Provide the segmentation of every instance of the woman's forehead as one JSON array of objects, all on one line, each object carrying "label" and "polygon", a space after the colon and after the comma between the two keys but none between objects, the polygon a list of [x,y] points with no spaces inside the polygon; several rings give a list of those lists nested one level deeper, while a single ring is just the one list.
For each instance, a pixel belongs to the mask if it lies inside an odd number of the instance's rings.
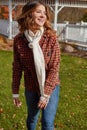
[{"label": "woman's forehead", "polygon": [[36,10],[40,10],[38,9],[42,10],[46,11],[46,10],[45,6],[40,4],[40,6],[39,4],[36,8]]}]

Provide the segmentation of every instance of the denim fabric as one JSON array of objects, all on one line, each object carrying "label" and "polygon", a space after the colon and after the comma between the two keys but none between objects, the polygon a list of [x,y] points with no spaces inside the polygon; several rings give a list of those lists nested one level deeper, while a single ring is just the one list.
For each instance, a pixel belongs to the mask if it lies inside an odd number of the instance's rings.
[{"label": "denim fabric", "polygon": [[[54,90],[51,96],[48,104],[46,108],[44,109],[42,109],[42,130],[54,130],[54,121],[58,105],[59,93],[59,88],[61,87],[57,86]],[[29,90],[25,90],[25,94],[28,111],[27,124],[27,129],[30,130],[36,130],[36,125],[37,123],[38,117],[40,110],[37,106],[39,99],[38,95],[28,91]]]}]

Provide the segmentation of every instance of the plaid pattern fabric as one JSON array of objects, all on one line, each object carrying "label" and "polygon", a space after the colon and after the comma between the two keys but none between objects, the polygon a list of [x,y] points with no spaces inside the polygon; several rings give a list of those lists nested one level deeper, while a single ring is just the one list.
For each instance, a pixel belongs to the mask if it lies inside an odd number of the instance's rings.
[{"label": "plaid pattern fabric", "polygon": [[[17,94],[19,93],[20,79],[21,81],[22,72],[24,72],[24,78],[25,88],[29,90],[29,91],[36,92],[39,94],[40,94],[39,86],[36,74],[34,62],[33,56],[32,49],[28,47],[28,42],[24,35],[25,34],[19,34],[14,38],[13,55],[13,67],[12,84],[12,90],[13,94]],[[57,37],[56,36],[52,36],[49,34],[45,32],[42,37],[39,43],[42,49],[44,56],[45,61],[46,77],[45,85],[44,89],[44,93],[48,95],[50,95],[54,89],[56,85],[60,84],[59,78],[59,74],[60,56],[60,50]]]}]

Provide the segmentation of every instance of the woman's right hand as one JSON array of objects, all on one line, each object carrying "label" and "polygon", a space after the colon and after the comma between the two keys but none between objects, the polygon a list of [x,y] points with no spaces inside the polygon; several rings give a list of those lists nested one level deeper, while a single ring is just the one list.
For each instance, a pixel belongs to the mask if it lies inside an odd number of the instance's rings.
[{"label": "woman's right hand", "polygon": [[15,106],[19,107],[23,104],[22,103],[19,99],[20,98],[13,98],[13,102]]}]

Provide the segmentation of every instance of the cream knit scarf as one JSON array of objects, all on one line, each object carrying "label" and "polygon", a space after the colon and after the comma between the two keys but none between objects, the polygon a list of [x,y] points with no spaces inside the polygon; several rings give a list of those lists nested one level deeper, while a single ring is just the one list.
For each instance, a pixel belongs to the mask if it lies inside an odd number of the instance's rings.
[{"label": "cream knit scarf", "polygon": [[29,43],[28,46],[32,49],[34,58],[35,67],[38,81],[40,89],[41,96],[45,96],[44,93],[45,78],[45,65],[44,56],[41,48],[39,44],[39,42],[41,38],[42,34],[43,36],[44,29],[42,28],[35,33],[37,34],[34,34],[31,30],[27,30],[24,32],[25,36]]}]

